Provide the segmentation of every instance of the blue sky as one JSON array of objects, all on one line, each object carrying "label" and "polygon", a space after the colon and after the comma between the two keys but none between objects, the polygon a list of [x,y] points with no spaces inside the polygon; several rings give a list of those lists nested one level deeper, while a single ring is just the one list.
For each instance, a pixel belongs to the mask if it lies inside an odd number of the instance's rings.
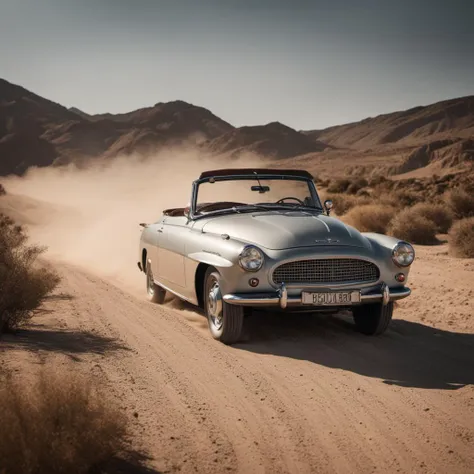
[{"label": "blue sky", "polygon": [[455,97],[474,94],[474,0],[400,0],[291,0],[128,0],[0,0],[0,77],[21,85],[43,96],[67,106],[75,106],[89,113],[124,112],[161,102],[180,99],[205,107],[236,126],[260,124],[278,120],[297,129],[315,129]]}]

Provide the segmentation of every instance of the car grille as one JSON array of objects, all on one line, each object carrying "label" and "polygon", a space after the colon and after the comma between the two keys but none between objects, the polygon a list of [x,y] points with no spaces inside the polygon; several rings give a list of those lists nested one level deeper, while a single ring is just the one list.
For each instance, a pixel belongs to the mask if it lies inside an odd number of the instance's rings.
[{"label": "car grille", "polygon": [[329,284],[338,284],[356,282],[368,283],[375,282],[379,279],[379,270],[377,266],[370,262],[356,259],[344,259],[318,259],[294,261],[283,264],[275,269],[273,276],[273,283],[278,284],[283,282],[287,284],[300,283]]}]

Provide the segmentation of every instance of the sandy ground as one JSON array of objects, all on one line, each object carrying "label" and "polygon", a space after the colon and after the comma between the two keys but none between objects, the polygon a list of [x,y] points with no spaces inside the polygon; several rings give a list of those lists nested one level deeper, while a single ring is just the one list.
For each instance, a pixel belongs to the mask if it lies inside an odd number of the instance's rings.
[{"label": "sandy ground", "polygon": [[126,291],[106,280],[70,264],[55,264],[64,279],[57,295],[49,301],[31,329],[2,340],[1,362],[21,374],[27,364],[77,364],[79,369],[102,377],[131,417],[138,448],[144,450],[153,458],[148,465],[159,471],[178,470],[185,472],[377,472],[474,472],[474,343],[472,306],[474,262],[455,261],[441,255],[439,260],[433,258],[438,249],[419,249],[419,261],[414,269],[414,296],[400,305],[390,331],[380,338],[368,338],[354,332],[349,318],[299,316],[256,315],[249,321],[247,340],[231,348],[211,340],[202,314],[169,301],[163,308],[147,302],[134,290]]},{"label": "sandy ground", "polygon": [[[4,209],[29,223],[32,237],[50,245],[49,260],[64,278],[56,294],[48,301],[30,328],[0,341],[0,364],[14,371],[16,377],[24,377],[44,364],[95,374],[119,400],[131,419],[135,448],[149,453],[148,471],[272,473],[360,473],[381,472],[422,473],[473,473],[474,465],[474,261],[449,258],[446,245],[419,248],[410,281],[414,295],[399,303],[389,332],[375,339],[355,333],[351,319],[344,314],[334,317],[299,315],[256,314],[248,320],[245,341],[229,348],[211,339],[203,316],[197,310],[170,299],[163,307],[145,301],[145,282],[134,261],[138,230],[125,228],[122,241],[118,231],[115,235],[124,252],[116,253],[117,242],[107,249],[108,236],[102,231],[114,224],[114,206],[109,207],[105,220],[90,221],[86,227],[80,217],[55,218],[62,210],[48,208],[46,188],[30,185],[30,189],[41,189],[42,204],[32,192],[29,199],[4,199]],[[72,206],[74,200],[65,193],[61,205]],[[11,181],[10,188],[22,192],[20,182]],[[122,199],[118,216],[127,216]],[[101,249],[106,257],[97,261]],[[88,247],[93,258],[86,258]]]}]

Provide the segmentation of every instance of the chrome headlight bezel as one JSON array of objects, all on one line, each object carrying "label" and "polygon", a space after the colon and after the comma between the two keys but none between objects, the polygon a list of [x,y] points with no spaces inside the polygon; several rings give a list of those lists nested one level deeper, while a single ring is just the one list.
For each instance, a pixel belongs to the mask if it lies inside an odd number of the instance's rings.
[{"label": "chrome headlight bezel", "polygon": [[[265,261],[265,257],[262,251],[257,247],[253,245],[246,245],[239,255],[239,264],[242,269],[247,272],[255,272],[259,271],[262,267]],[[253,261],[258,263],[255,267],[248,264]]]},{"label": "chrome headlight bezel", "polygon": [[[399,241],[392,250],[392,260],[396,266],[403,268],[409,267],[413,262],[415,258],[415,251],[413,247],[410,243],[403,241]],[[404,247],[405,249],[405,255],[410,255],[411,259],[404,262],[396,258],[400,255],[400,250]]]}]

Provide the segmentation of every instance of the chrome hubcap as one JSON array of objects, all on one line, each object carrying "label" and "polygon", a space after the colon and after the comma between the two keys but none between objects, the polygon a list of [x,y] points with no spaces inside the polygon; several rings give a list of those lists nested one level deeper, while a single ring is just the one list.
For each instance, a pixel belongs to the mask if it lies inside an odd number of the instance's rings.
[{"label": "chrome hubcap", "polygon": [[223,321],[222,318],[222,299],[218,282],[214,281],[209,290],[208,297],[208,313],[211,319],[214,326],[219,330],[222,326]]}]

